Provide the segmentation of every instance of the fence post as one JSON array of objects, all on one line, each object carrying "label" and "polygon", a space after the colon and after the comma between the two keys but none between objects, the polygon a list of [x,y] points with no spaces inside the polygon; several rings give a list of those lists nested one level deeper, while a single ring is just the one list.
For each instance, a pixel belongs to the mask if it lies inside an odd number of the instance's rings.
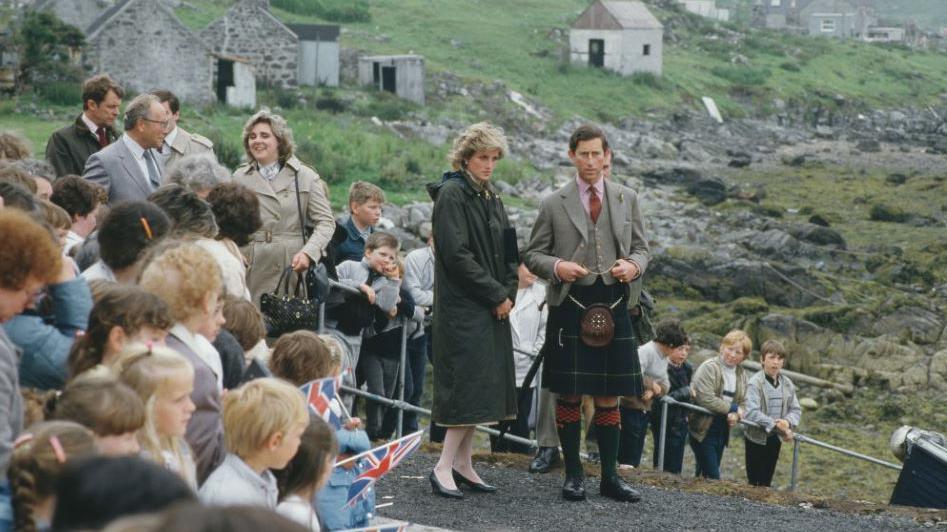
[{"label": "fence post", "polygon": [[798,478],[798,472],[800,448],[800,443],[798,439],[794,438],[793,441],[793,459],[791,468],[791,472],[790,491],[795,491],[797,486]]},{"label": "fence post", "polygon": [[[402,328],[400,354],[400,361],[398,377],[400,390],[398,398],[400,402],[404,402],[405,392],[405,376],[407,356],[407,346],[408,328],[409,320],[405,317],[402,321]],[[403,431],[403,416],[404,412],[402,408],[397,408],[397,438],[402,437]]]},{"label": "fence post", "polygon": [[669,406],[667,401],[662,400],[660,429],[658,452],[658,458],[657,471],[663,471],[664,469],[666,435],[668,411]]}]

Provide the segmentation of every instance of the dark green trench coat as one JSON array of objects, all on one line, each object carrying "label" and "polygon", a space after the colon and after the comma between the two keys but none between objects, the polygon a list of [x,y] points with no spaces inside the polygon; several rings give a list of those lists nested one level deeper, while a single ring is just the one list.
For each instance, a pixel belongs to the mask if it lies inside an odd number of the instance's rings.
[{"label": "dark green trench coat", "polygon": [[492,193],[477,190],[470,178],[461,173],[445,173],[442,182],[427,186],[434,203],[432,218],[435,264],[433,337],[433,420],[443,426],[459,426],[514,419],[516,415],[515,375],[512,340],[509,320],[498,321],[491,311],[508,298],[515,303],[518,259],[515,236],[500,198]]}]

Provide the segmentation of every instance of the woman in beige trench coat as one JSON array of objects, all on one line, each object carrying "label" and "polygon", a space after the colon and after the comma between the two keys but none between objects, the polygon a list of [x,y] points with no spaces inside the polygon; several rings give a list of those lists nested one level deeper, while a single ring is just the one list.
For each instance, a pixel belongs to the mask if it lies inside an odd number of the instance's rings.
[{"label": "woman in beige trench coat", "polygon": [[[243,251],[248,260],[247,284],[254,303],[259,305],[261,295],[275,290],[282,271],[289,265],[297,272],[304,271],[321,258],[335,228],[326,185],[314,170],[302,164],[293,154],[295,148],[291,131],[282,117],[262,109],[252,116],[244,125],[243,142],[249,161],[234,172],[234,180],[252,190],[258,196],[263,224]],[[304,243],[295,191],[297,179],[303,215],[315,230]]]}]

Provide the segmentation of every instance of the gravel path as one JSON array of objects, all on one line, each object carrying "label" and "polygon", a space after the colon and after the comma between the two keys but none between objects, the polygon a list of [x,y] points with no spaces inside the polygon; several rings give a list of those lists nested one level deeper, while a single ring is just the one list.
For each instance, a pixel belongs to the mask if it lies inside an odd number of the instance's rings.
[{"label": "gravel path", "polygon": [[598,496],[598,479],[590,476],[587,480],[588,501],[568,503],[560,499],[561,469],[541,476],[530,474],[521,469],[493,463],[477,462],[476,467],[486,481],[501,488],[497,494],[468,493],[463,501],[434,497],[427,477],[436,461],[435,455],[419,450],[414,456],[380,481],[377,487],[377,504],[394,503],[377,511],[380,516],[436,527],[459,530],[695,530],[717,531],[744,530],[790,531],[809,530],[837,531],[896,530],[925,528],[907,518],[885,514],[871,515],[849,515],[824,510],[768,505],[736,497],[720,496],[642,486],[643,500],[637,504],[620,503]]}]

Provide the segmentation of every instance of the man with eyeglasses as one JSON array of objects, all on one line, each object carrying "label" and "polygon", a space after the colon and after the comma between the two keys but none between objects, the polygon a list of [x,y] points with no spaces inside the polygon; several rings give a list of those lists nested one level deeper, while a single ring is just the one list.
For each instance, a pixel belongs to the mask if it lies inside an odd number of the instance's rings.
[{"label": "man with eyeglasses", "polygon": [[103,187],[108,194],[108,204],[114,204],[120,201],[146,200],[149,195],[162,184],[161,166],[157,159],[156,149],[161,146],[171,126],[171,120],[166,109],[160,102],[159,98],[151,94],[142,94],[135,98],[127,107],[124,117],[125,132],[119,140],[91,156],[88,160],[82,177]]},{"label": "man with eyeglasses", "polygon": [[549,311],[544,348],[543,386],[556,394],[556,423],[567,475],[561,491],[562,498],[572,501],[585,500],[584,473],[579,455],[580,439],[580,403],[582,395],[592,395],[595,405],[594,423],[598,441],[601,467],[600,495],[620,501],[633,502],[640,500],[640,494],[618,476],[617,467],[620,430],[619,396],[637,396],[643,393],[642,375],[636,351],[637,345],[627,308],[637,305],[641,288],[640,277],[648,263],[649,253],[636,192],[605,177],[602,170],[609,153],[607,137],[598,126],[582,125],[570,137],[568,154],[576,169],[575,178],[543,199],[524,257],[527,268],[548,281],[547,296]]}]

